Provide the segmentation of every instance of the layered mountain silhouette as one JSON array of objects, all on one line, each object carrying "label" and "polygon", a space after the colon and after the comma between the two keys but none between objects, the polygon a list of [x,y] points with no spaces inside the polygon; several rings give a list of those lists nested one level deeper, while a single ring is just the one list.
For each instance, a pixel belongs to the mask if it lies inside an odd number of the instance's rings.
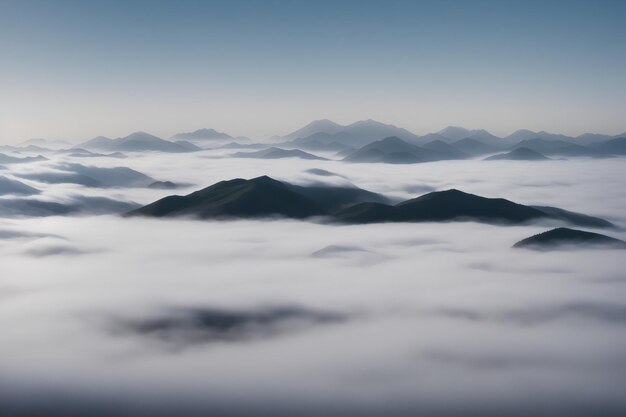
[{"label": "layered mountain silhouette", "polygon": [[173,135],[171,139],[176,140],[231,140],[235,138],[225,133],[217,131],[213,129],[207,128],[203,128],[192,132],[186,132],[180,133]]},{"label": "layered mountain silhouette", "polygon": [[243,218],[276,217],[303,218],[328,214],[344,206],[365,201],[386,202],[386,197],[354,187],[334,187],[323,185],[299,186],[275,180],[265,175],[251,180],[239,179],[222,181],[204,189],[185,196],[170,196],[128,213],[132,216],[168,217],[183,216],[192,216],[202,218]]},{"label": "layered mountain silhouette", "polygon": [[[371,119],[367,119],[343,126],[328,120],[317,120],[304,127],[277,139],[285,140],[295,144],[301,144],[313,141],[320,141],[321,143],[336,142],[345,146],[354,147],[360,147],[374,141],[393,136],[409,141],[417,140],[418,136],[405,129],[389,124],[382,123]],[[333,135],[332,139],[323,139],[323,136],[312,136],[321,133],[328,135]]]},{"label": "layered mountain silhouette", "polygon": [[45,161],[49,159],[40,155],[33,157],[16,157],[4,154],[0,154],[0,164],[12,164],[27,163],[32,162]]},{"label": "layered mountain silhouette", "polygon": [[523,147],[519,147],[509,152],[495,155],[485,158],[485,160],[503,160],[526,161],[537,161],[548,160],[550,159],[538,152],[528,148]]},{"label": "layered mountain silhouette", "polygon": [[473,156],[477,156],[489,154],[492,154],[502,149],[496,146],[490,145],[482,142],[476,139],[470,138],[466,138],[452,143],[451,145],[457,149],[469,155]]},{"label": "layered mountain silhouette", "polygon": [[273,137],[281,147],[294,147],[299,149],[342,152],[341,147],[359,148],[375,141],[394,136],[414,145],[422,146],[430,142],[444,142],[453,146],[459,151],[474,156],[490,154],[516,147],[525,147],[545,155],[554,156],[606,156],[626,154],[622,145],[608,145],[606,149],[601,149],[600,146],[614,139],[624,138],[625,134],[615,136],[591,133],[582,134],[576,137],[542,131],[537,132],[525,129],[521,129],[505,137],[496,136],[483,129],[470,130],[457,126],[449,126],[437,132],[419,136],[405,129],[372,120],[359,121],[349,125],[342,125],[325,119],[312,122],[306,126],[282,137]]},{"label": "layered mountain silhouette", "polygon": [[601,234],[561,227],[529,237],[518,242],[513,246],[516,248],[526,248],[538,250],[546,250],[557,249],[564,246],[578,246],[585,247],[596,246],[626,249],[626,242]]},{"label": "layered mountain silhouette", "polygon": [[231,155],[231,157],[240,158],[248,158],[271,159],[294,158],[313,160],[326,160],[324,158],[296,149],[287,150],[275,147],[270,147],[272,148],[249,152],[238,152]]},{"label": "layered mountain silhouette", "polygon": [[605,220],[556,208],[526,206],[503,199],[487,198],[454,190],[434,192],[393,205],[383,196],[354,187],[342,187],[323,185],[297,186],[265,176],[249,180],[239,179],[224,181],[185,196],[169,196],[129,213],[130,216],[166,217],[189,216],[204,218],[247,218],[270,217],[306,218],[316,216],[327,216],[335,222],[359,224],[383,222],[410,222],[470,220],[492,223],[507,223],[520,224],[535,220],[555,220],[572,224],[599,227],[607,227],[612,225]]},{"label": "layered mountain silhouette", "polygon": [[40,182],[52,184],[69,183],[92,187],[104,188],[109,187],[146,187],[155,182],[155,179],[135,170],[125,167],[104,168],[73,163],[65,163],[54,165],[55,171],[35,172],[18,174],[19,177]]},{"label": "layered mountain silhouette", "polygon": [[112,139],[101,136],[95,138],[77,145],[77,148],[81,148],[91,150],[109,152],[144,152],[148,151],[167,152],[173,152],[177,153],[184,152],[189,152],[193,150],[186,146],[159,138],[145,132],[136,132],[122,138]]},{"label": "layered mountain silhouette", "polygon": [[467,155],[453,148],[449,149],[444,142],[435,143],[431,142],[433,149],[410,144],[397,137],[389,137],[382,140],[373,142],[347,155],[343,160],[351,162],[389,163],[400,164],[425,162],[452,159],[464,159]]}]

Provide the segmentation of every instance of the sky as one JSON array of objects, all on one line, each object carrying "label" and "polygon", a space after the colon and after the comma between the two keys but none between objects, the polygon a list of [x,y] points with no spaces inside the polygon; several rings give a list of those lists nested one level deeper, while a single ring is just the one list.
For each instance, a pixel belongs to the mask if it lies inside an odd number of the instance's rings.
[{"label": "sky", "polygon": [[33,137],[78,141],[100,135],[119,137],[140,129],[163,137],[204,127],[256,138],[288,133],[315,119],[328,118],[343,124],[370,118],[401,126],[421,135],[451,125],[485,129],[502,136],[522,127],[573,135],[589,132],[616,134],[626,131],[626,2],[622,1],[139,1],[28,1],[0,0],[0,143],[15,143]]}]

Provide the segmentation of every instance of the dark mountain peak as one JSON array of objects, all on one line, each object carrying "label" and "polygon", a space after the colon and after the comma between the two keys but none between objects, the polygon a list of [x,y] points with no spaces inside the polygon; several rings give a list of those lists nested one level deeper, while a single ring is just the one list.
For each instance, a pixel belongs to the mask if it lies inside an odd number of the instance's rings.
[{"label": "dark mountain peak", "polygon": [[512,247],[519,248],[525,248],[541,250],[549,250],[564,246],[595,246],[610,247],[626,249],[626,242],[611,237],[596,233],[562,227],[560,227],[529,237],[518,242]]},{"label": "dark mountain peak", "polygon": [[221,217],[236,218],[281,217],[298,218],[325,215],[347,205],[370,201],[387,202],[385,197],[354,187],[341,187],[317,184],[306,186],[295,185],[279,181],[265,175],[247,180],[241,178],[219,182],[208,187],[185,196],[169,196],[129,213],[131,215],[158,217],[193,216],[203,218],[217,218]]}]

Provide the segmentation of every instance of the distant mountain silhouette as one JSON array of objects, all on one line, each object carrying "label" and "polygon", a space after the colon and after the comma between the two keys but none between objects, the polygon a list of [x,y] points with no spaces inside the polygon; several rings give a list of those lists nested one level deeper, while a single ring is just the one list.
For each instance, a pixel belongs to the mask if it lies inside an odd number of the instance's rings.
[{"label": "distant mountain silhouette", "polygon": [[287,140],[292,140],[300,138],[304,138],[312,135],[318,133],[325,133],[329,134],[336,133],[342,130],[343,126],[340,125],[327,119],[322,119],[320,120],[316,120],[297,130],[286,135],[281,137],[282,139]]},{"label": "distant mountain silhouette", "polygon": [[470,155],[460,150],[456,147],[445,142],[440,140],[435,140],[421,145],[422,148],[431,150],[455,157],[452,159],[467,159]]},{"label": "distant mountain silhouette", "polygon": [[35,146],[40,148],[49,149],[55,150],[63,148],[71,147],[72,145],[70,142],[62,140],[55,140],[40,138],[34,138],[22,142],[18,144],[18,147],[22,147]]},{"label": "distant mountain silhouette", "polygon": [[536,132],[526,129],[520,129],[509,135],[503,139],[516,142],[532,139],[539,139],[551,141],[557,140],[562,141],[572,141],[575,139],[567,135],[549,133],[544,131]]},{"label": "distant mountain silhouette", "polygon": [[[334,142],[351,147],[358,147],[363,146],[373,141],[380,140],[387,137],[395,136],[407,141],[417,140],[418,136],[405,129],[373,120],[369,119],[355,122],[349,125],[343,126],[327,120],[321,120],[315,121],[304,127],[281,138],[284,140],[294,141],[294,145],[299,146],[307,142],[315,140],[325,143]],[[331,135],[334,136],[331,140],[323,138]],[[315,137],[310,137],[320,133],[325,134]]]},{"label": "distant mountain silhouette", "polygon": [[111,139],[101,136],[82,143],[75,147],[90,150],[113,152],[117,151],[122,152],[143,152],[147,151],[168,152],[178,153],[191,151],[188,147],[169,141],[157,137],[144,132],[135,132],[125,137],[116,139]]},{"label": "distant mountain silhouette", "polygon": [[524,147],[520,147],[513,150],[509,152],[495,155],[485,158],[485,160],[504,160],[527,161],[535,161],[548,160],[550,159],[538,152]]},{"label": "distant mountain silhouette", "polygon": [[455,149],[453,152],[436,150],[429,149],[408,143],[397,137],[387,137],[385,139],[373,142],[365,146],[346,156],[343,160],[350,162],[392,163],[397,164],[415,163],[451,159],[462,159],[460,151]]},{"label": "distant mountain silhouette", "polygon": [[474,156],[484,155],[494,153],[500,150],[500,147],[490,145],[473,138],[466,138],[452,143],[451,145],[465,153]]},{"label": "distant mountain silhouette", "polygon": [[239,179],[224,181],[185,196],[169,196],[129,213],[130,216],[169,217],[182,216],[190,216],[202,218],[247,218],[270,217],[304,218],[313,216],[326,215],[344,206],[365,201],[387,202],[385,197],[354,187],[334,187],[323,185],[299,186],[278,181],[266,176],[262,176],[251,180]]},{"label": "distant mountain silhouette", "polygon": [[564,246],[597,246],[618,248],[622,249],[626,249],[626,242],[610,237],[601,234],[561,227],[526,238],[516,243],[513,247],[518,248],[526,248],[540,250],[546,250],[555,249]]},{"label": "distant mountain silhouette", "polygon": [[176,140],[224,140],[233,139],[233,137],[225,133],[217,131],[213,129],[202,128],[192,132],[186,132],[180,133],[173,135],[171,139]]},{"label": "distant mountain silhouette", "polygon": [[122,167],[104,168],[73,163],[65,163],[54,166],[59,171],[17,174],[19,177],[50,184],[68,183],[77,184],[89,187],[146,187],[155,182],[154,179],[142,173],[126,167]]},{"label": "distant mountain silhouette", "polygon": [[609,140],[596,146],[595,149],[605,154],[616,155],[626,155],[626,137],[622,137]]},{"label": "distant mountain silhouette", "polygon": [[296,149],[288,150],[272,147],[271,148],[249,152],[238,152],[231,155],[231,157],[240,158],[248,158],[271,159],[293,158],[297,158],[311,160],[324,160],[326,159],[321,157]]},{"label": "distant mountain silhouette", "polygon": [[155,189],[175,189],[180,187],[180,185],[170,181],[156,181],[148,185],[148,188]]},{"label": "distant mountain silhouette", "polygon": [[34,157],[22,157],[24,158],[10,156],[5,154],[0,154],[0,164],[9,164],[28,163],[30,162],[45,161],[49,159],[40,155]]},{"label": "distant mountain silhouette", "polygon": [[600,153],[593,149],[580,145],[574,143],[561,140],[533,139],[525,139],[513,146],[512,149],[526,148],[547,156],[596,156]]}]

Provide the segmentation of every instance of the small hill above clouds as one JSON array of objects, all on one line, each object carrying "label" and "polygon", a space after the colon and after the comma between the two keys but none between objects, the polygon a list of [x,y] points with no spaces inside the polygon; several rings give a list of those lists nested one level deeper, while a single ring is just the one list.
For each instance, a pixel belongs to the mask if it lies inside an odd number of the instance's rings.
[{"label": "small hill above clouds", "polygon": [[272,148],[249,152],[238,152],[231,155],[234,158],[248,158],[271,159],[296,158],[310,160],[326,160],[326,159],[297,149],[287,150],[275,147],[270,147]]},{"label": "small hill above clouds", "polygon": [[171,137],[171,139],[176,140],[231,140],[235,138],[225,133],[217,131],[213,129],[202,128],[192,132],[185,132],[176,134]]},{"label": "small hill above clouds", "polygon": [[435,150],[422,147],[408,143],[397,137],[387,137],[385,139],[373,142],[347,155],[343,160],[349,162],[389,163],[400,164],[424,162],[451,159],[462,159],[467,156],[455,149],[453,152],[442,150]]},{"label": "small hill above clouds", "polygon": [[513,150],[509,152],[495,155],[485,158],[486,161],[500,160],[523,161],[542,161],[550,159],[540,153],[530,149],[524,147],[520,147]]},{"label": "small hill above clouds", "polygon": [[562,249],[568,247],[575,247],[579,248],[592,247],[596,247],[626,249],[626,242],[611,237],[596,233],[561,227],[526,238],[514,244],[513,248],[524,248],[544,251],[549,250]]}]

